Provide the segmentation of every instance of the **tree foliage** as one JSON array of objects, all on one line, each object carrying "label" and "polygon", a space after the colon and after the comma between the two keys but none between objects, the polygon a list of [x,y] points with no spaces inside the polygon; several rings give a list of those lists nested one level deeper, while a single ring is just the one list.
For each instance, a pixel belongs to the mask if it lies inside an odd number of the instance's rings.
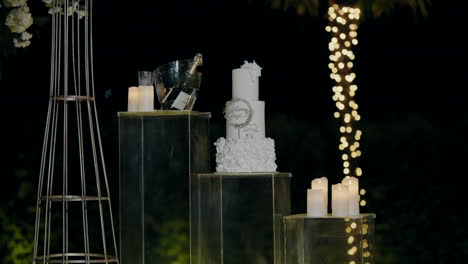
[{"label": "tree foliage", "polygon": [[293,10],[299,15],[303,15],[307,14],[312,16],[325,17],[327,8],[334,3],[358,7],[360,8],[363,14],[363,19],[380,17],[391,13],[396,9],[405,7],[409,7],[411,9],[415,16],[428,16],[428,9],[431,3],[430,0],[337,0],[333,1],[325,0],[269,0],[272,7],[278,9],[286,11]]}]

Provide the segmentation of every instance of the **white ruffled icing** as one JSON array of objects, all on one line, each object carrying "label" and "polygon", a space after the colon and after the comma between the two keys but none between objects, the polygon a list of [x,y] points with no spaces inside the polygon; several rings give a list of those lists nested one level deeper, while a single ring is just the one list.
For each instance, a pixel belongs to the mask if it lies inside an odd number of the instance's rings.
[{"label": "white ruffled icing", "polygon": [[274,140],[270,138],[256,139],[219,138],[215,143],[217,153],[216,154],[217,172],[276,172],[277,166],[275,162],[276,158],[275,151],[275,144]]}]

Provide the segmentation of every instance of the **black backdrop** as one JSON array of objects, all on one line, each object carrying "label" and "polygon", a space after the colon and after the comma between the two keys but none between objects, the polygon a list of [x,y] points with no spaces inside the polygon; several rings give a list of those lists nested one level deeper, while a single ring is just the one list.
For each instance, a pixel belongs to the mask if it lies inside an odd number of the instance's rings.
[{"label": "black backdrop", "polygon": [[[197,51],[205,55],[202,86],[195,110],[212,112],[212,141],[225,134],[222,108],[231,95],[231,70],[238,67],[246,60],[255,60],[263,69],[260,81],[260,99],[266,101],[267,135],[276,139],[279,170],[293,172],[292,200],[294,213],[305,212],[305,191],[311,179],[327,175],[332,183],[341,180],[341,161],[338,149],[338,130],[333,118],[332,83],[329,78],[326,19],[297,15],[292,11],[274,10],[261,1],[200,1],[174,0],[170,1],[133,1],[126,3],[95,1],[95,70],[98,104],[111,181],[117,183],[118,172],[116,112],[126,110],[127,88],[137,84],[137,70],[154,70],[157,66],[176,59],[191,58]],[[368,206],[363,210],[377,213],[379,263],[462,263],[467,254],[466,229],[463,219],[467,212],[460,203],[465,188],[460,182],[467,176],[465,165],[468,149],[468,122],[466,106],[466,77],[467,49],[463,38],[467,31],[464,22],[464,9],[446,1],[433,1],[429,17],[416,19],[409,8],[396,9],[388,16],[364,21],[358,31],[359,44],[355,50],[356,83],[359,87],[356,97],[362,119],[360,125],[363,132],[362,183],[367,190]],[[18,210],[19,206],[33,207],[47,107],[50,46],[50,29],[37,33],[31,47],[4,61],[0,88],[2,103],[3,167],[0,208],[6,223],[18,228],[27,238],[33,238],[28,225],[33,225],[31,214]],[[11,247],[1,246],[0,255],[12,253]],[[9,240],[10,232],[3,232],[3,243]],[[461,206],[456,212],[452,206]]]}]

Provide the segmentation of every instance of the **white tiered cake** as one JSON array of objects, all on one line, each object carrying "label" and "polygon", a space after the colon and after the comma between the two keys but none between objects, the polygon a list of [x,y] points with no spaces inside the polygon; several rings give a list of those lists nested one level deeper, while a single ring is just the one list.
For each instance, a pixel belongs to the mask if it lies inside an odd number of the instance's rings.
[{"label": "white tiered cake", "polygon": [[241,68],[232,70],[232,100],[226,103],[225,118],[226,116],[226,138],[219,138],[215,144],[217,152],[216,154],[217,172],[275,172],[277,168],[275,152],[275,144],[273,139],[265,137],[265,103],[259,100],[259,84],[258,79],[261,75],[261,69],[255,62],[251,63],[245,62]]}]

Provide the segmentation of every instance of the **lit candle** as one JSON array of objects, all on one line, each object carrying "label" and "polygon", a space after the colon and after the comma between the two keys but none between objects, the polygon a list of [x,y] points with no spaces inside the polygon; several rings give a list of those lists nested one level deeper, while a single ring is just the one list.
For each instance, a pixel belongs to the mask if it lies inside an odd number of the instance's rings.
[{"label": "lit candle", "polygon": [[138,87],[130,87],[128,90],[128,112],[138,112],[139,110],[139,91]]},{"label": "lit candle", "polygon": [[154,87],[152,86],[139,86],[138,89],[139,89],[140,99],[140,106],[139,110],[142,111],[153,111],[154,109]]},{"label": "lit candle", "polygon": [[360,199],[359,192],[359,182],[357,178],[348,176],[342,180],[342,184],[346,185],[348,188],[348,197],[349,195],[348,203],[348,207],[349,215],[354,216],[360,215],[359,214],[359,203]]},{"label": "lit candle", "polygon": [[322,190],[323,192],[323,214],[326,215],[327,215],[328,211],[328,181],[326,177],[321,177],[323,178],[318,178],[314,179],[311,183],[311,189],[315,190],[318,189]]},{"label": "lit candle", "polygon": [[335,216],[340,217],[344,217],[348,216],[348,188],[346,185],[342,184],[334,184],[336,185],[332,185],[332,215]]},{"label": "lit candle", "polygon": [[325,216],[323,209],[323,202],[324,204],[323,197],[323,190],[321,189],[307,189],[307,215],[313,217],[320,217]]}]

